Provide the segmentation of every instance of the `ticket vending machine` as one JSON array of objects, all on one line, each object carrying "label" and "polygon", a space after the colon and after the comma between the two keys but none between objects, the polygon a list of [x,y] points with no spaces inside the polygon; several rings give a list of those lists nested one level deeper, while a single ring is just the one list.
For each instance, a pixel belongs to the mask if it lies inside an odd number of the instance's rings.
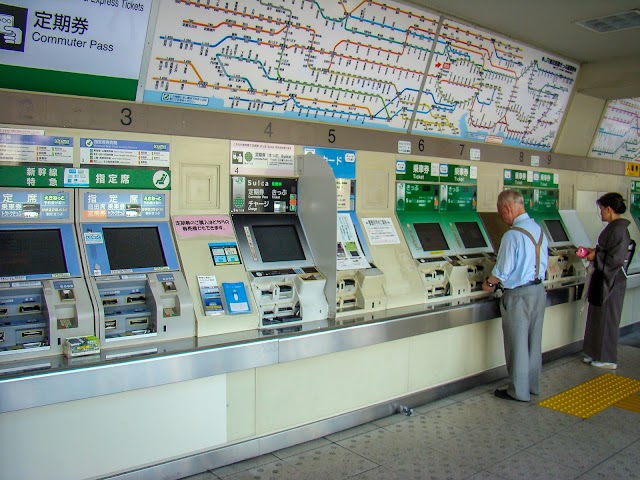
[{"label": "ticket vending machine", "polygon": [[[436,303],[459,304],[469,302],[472,298],[487,295],[482,289],[482,284],[495,262],[495,256],[483,224],[475,210],[476,185],[461,186],[440,184],[418,184],[397,182],[396,214],[407,243],[417,265],[425,290],[427,303]],[[447,210],[440,211],[444,202],[448,203]]]},{"label": "ticket vending machine", "polygon": [[82,189],[79,193],[80,228],[83,258],[89,278],[90,290],[96,311],[96,334],[100,337],[103,348],[122,347],[195,336],[195,320],[192,299],[179,263],[169,223],[169,194],[156,191],[90,190]]},{"label": "ticket vending machine", "polygon": [[[576,255],[576,245],[571,239],[559,209],[560,197],[558,174],[547,172],[504,169],[504,182],[505,188],[512,188],[520,192],[523,196],[525,209],[529,216],[539,224],[545,233],[549,242],[547,270],[545,276],[545,285],[551,287],[555,285],[567,285],[584,280],[586,273],[585,262]],[[577,234],[574,238],[580,238]]]},{"label": "ticket vending machine", "polygon": [[357,220],[355,211],[338,212],[338,229],[336,287],[336,317],[352,315],[356,313],[364,313],[384,310],[387,305],[387,299],[385,291],[385,278],[383,272],[372,263],[372,257],[365,241],[362,241],[364,235]]},{"label": "ticket vending machine", "polygon": [[325,294],[326,277],[318,270],[312,251],[298,214],[298,182],[296,178],[253,177],[238,175],[231,177],[232,187],[232,220],[239,248],[248,274],[250,286],[258,309],[260,328],[271,328],[318,320],[325,320],[328,315],[328,304]]},{"label": "ticket vending machine", "polygon": [[549,241],[549,259],[546,278],[546,284],[553,284],[559,282],[566,284],[570,283],[578,279],[584,279],[586,276],[586,262],[576,255],[577,246],[570,238],[568,231],[559,213],[539,215],[532,216],[542,227]]},{"label": "ticket vending machine", "polygon": [[469,218],[466,214],[457,219],[435,213],[416,215],[397,214],[411,252],[415,259],[425,288],[427,302],[461,304],[476,296],[487,296],[482,289],[482,283],[495,263],[495,255],[479,218]]},{"label": "ticket vending machine", "polygon": [[[559,204],[559,189],[552,184],[545,187],[536,187],[518,188],[525,200],[525,210],[542,228],[549,242],[548,257],[548,264],[545,279],[545,285],[552,286],[559,284],[569,284],[585,278],[586,274],[585,262],[575,254],[577,246],[571,240],[558,208]],[[534,172],[534,180],[546,174]]]},{"label": "ticket vending machine", "polygon": [[0,362],[12,361],[59,354],[63,353],[63,345],[66,338],[94,334],[93,309],[86,282],[83,275],[74,223],[74,190],[32,189],[3,189],[0,214]]}]

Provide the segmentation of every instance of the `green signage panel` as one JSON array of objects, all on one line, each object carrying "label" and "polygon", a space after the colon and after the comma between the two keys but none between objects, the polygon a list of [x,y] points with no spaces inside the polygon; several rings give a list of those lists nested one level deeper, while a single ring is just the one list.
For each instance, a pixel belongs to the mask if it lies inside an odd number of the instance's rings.
[{"label": "green signage panel", "polygon": [[63,186],[64,171],[65,167],[43,166],[0,166],[0,186],[4,187],[33,188],[57,188]]},{"label": "green signage panel", "polygon": [[529,186],[530,183],[527,177],[527,171],[517,170],[505,169],[503,178],[505,187],[510,186]]},{"label": "green signage panel", "polygon": [[546,213],[557,212],[559,207],[559,189],[534,189],[534,212],[539,213]]},{"label": "green signage panel", "polygon": [[514,188],[523,195],[526,212],[530,214],[535,213],[546,213],[557,212],[559,207],[559,189],[528,188]]},{"label": "green signage panel", "polygon": [[57,166],[0,166],[0,186],[5,187],[30,188],[45,188],[76,187],[100,189],[145,189],[170,190],[170,171],[161,169],[130,169],[100,168],[80,169]]},{"label": "green signage panel", "polygon": [[534,172],[533,175],[534,176],[533,181],[533,186],[547,188],[558,188],[558,182],[557,178],[554,174],[546,172]]},{"label": "green signage panel", "polygon": [[549,188],[558,188],[559,175],[547,172],[541,172],[525,170],[521,170],[505,169],[503,177],[505,187],[510,186],[523,186]]},{"label": "green signage panel", "polygon": [[419,212],[429,212],[438,211],[440,202],[439,195],[440,189],[444,187],[436,184],[423,184],[398,182],[396,185],[396,211]]},{"label": "green signage panel", "polygon": [[475,166],[458,165],[448,164],[440,164],[440,176],[439,181],[445,183],[451,183],[471,185],[477,185],[477,167]]},{"label": "green signage panel", "polygon": [[429,162],[420,162],[397,160],[396,163],[396,180],[416,181],[435,182],[439,182],[439,177],[438,164],[434,164]]},{"label": "green signage panel", "polygon": [[630,210],[635,213],[640,212],[640,193],[632,193],[631,196],[631,201]]},{"label": "green signage panel", "polygon": [[161,169],[139,169],[89,168],[89,183],[88,188],[97,189],[147,189],[171,190],[170,179],[170,171]]},{"label": "green signage panel", "polygon": [[476,186],[460,185],[442,185],[440,192],[440,211],[459,212],[470,212],[476,210],[477,202],[477,190]]}]

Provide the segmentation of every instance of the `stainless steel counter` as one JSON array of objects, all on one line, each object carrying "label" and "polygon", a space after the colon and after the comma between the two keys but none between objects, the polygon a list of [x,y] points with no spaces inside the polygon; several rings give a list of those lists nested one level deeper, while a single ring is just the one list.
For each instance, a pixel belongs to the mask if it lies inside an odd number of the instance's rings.
[{"label": "stainless steel counter", "polygon": [[[211,376],[349,350],[498,318],[500,314],[497,299],[484,298],[466,305],[434,307],[420,305],[395,309],[377,313],[309,323],[299,327],[285,327],[266,331],[256,330],[163,343],[143,347],[104,351],[99,355],[68,359],[61,356],[0,365],[0,413],[146,388]],[[579,299],[583,285],[579,284],[548,290],[547,307]]]}]

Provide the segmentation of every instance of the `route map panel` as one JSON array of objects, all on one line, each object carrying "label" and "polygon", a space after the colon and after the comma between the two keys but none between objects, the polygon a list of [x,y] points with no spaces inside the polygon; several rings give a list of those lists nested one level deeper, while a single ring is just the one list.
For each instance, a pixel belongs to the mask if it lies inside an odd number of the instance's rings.
[{"label": "route map panel", "polygon": [[246,1],[198,0],[173,0],[160,3],[143,98],[143,102],[264,115],[415,133],[547,150],[551,150],[577,76],[578,66],[506,39],[445,19],[438,40],[434,43],[439,16],[397,3],[354,0],[323,2],[304,0]]},{"label": "route map panel", "polygon": [[175,0],[160,3],[143,102],[277,116],[407,132],[425,72],[439,17],[391,2],[382,3],[345,0],[330,2],[295,0],[255,1]]},{"label": "route map panel", "polygon": [[588,156],[631,162],[640,161],[640,127],[639,123],[640,113],[640,98],[609,100],[592,146]]},{"label": "route map panel", "polygon": [[412,133],[423,133],[528,148],[550,150],[562,121],[578,71],[578,66],[500,36],[444,19],[418,108]]}]

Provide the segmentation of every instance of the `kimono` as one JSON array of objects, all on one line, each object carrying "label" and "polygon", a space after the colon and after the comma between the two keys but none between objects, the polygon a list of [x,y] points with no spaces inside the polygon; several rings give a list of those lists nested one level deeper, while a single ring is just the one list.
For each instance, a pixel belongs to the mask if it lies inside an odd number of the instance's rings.
[{"label": "kimono", "polygon": [[629,220],[620,218],[609,223],[599,235],[594,264],[594,271],[589,285],[588,296],[589,306],[584,339],[583,350],[586,355],[597,361],[604,362],[617,363],[617,347],[622,308],[626,289],[626,276],[622,268],[627,257],[630,238],[628,230]]}]

